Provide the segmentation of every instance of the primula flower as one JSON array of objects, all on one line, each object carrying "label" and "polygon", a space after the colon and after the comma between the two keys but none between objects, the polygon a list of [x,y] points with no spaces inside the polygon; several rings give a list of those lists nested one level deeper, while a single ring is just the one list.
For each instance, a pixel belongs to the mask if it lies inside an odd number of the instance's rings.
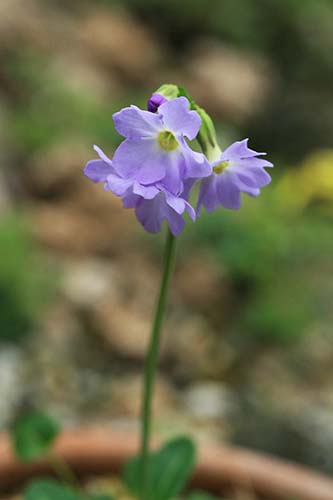
[{"label": "primula flower", "polygon": [[160,231],[163,220],[167,221],[173,235],[176,236],[182,231],[185,223],[183,217],[184,212],[187,211],[191,219],[195,221],[195,211],[187,200],[189,190],[194,181],[185,181],[185,190],[178,197],[167,191],[158,184],[150,186],[143,186],[133,179],[127,179],[120,176],[115,170],[112,162],[103,152],[99,147],[95,146],[93,147],[100,157],[100,159],[89,161],[84,170],[85,175],[95,182],[104,182],[104,190],[110,190],[115,194],[123,198],[123,204],[125,208],[135,208],[136,217],[146,230],[150,232],[155,233]]},{"label": "primula flower", "polygon": [[195,152],[188,146],[185,138],[192,140],[196,137],[201,125],[201,120],[197,112],[189,110],[189,102],[184,96],[160,104],[157,114],[142,110],[135,106],[128,107],[113,115],[116,130],[125,138],[114,154],[113,161],[113,166],[118,175],[125,179],[130,179],[142,185],[154,185],[158,182],[161,189],[178,196],[184,191],[184,180],[191,178],[200,178],[205,177],[211,173],[211,166],[203,154]]},{"label": "primula flower", "polygon": [[239,209],[241,205],[241,194],[242,192],[255,197],[260,194],[260,188],[270,183],[271,179],[270,175],[263,168],[274,166],[269,161],[256,157],[267,153],[259,153],[253,150],[249,149],[247,145],[248,139],[234,143],[221,153],[220,158],[216,161],[211,163],[213,171],[211,175],[202,181],[200,189],[197,207],[197,213],[200,214],[202,204],[208,212],[211,212],[220,206],[231,209]]},{"label": "primula flower", "polygon": [[152,233],[156,233],[161,230],[162,222],[166,220],[173,235],[176,236],[183,230],[185,223],[183,216],[186,210],[193,222],[196,217],[195,211],[185,198],[175,196],[163,190],[156,188],[157,192],[154,197],[148,198],[129,192],[123,197],[123,203],[125,208],[135,208],[136,217],[146,230]]}]

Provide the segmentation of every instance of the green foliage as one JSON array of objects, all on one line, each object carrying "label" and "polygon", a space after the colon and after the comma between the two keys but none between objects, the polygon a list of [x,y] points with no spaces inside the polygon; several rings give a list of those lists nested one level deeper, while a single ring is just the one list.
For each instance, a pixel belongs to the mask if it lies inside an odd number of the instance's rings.
[{"label": "green foliage", "polygon": [[310,295],[306,288],[300,288],[292,282],[289,288],[286,281],[276,286],[265,286],[260,294],[259,290],[248,303],[245,308],[243,319],[244,327],[249,334],[261,340],[274,341],[285,343],[296,340],[301,337],[310,321],[313,317],[313,310],[309,295]]},{"label": "green foliage", "polygon": [[32,482],[26,489],[24,493],[24,500],[113,500],[111,496],[102,494],[94,495],[87,495],[83,492],[74,490],[54,480],[48,479],[40,479]]},{"label": "green foliage", "polygon": [[113,500],[111,496],[106,494],[88,495],[81,491],[74,490],[54,480],[48,479],[40,479],[32,482],[26,489],[24,493],[24,500]]},{"label": "green foliage", "polygon": [[[179,437],[168,442],[158,451],[152,454],[149,464],[148,485],[147,490],[149,493],[147,500],[169,500],[179,494],[184,487],[195,466],[195,448],[193,442],[189,439],[185,437]],[[139,458],[135,458],[128,463],[124,472],[124,480],[129,489],[138,495],[140,490],[140,463]]]},{"label": "green foliage", "polygon": [[20,106],[12,110],[9,122],[9,134],[13,141],[19,145],[23,154],[29,154],[52,145],[65,138],[74,131],[78,137],[84,137],[89,142],[95,142],[106,143],[110,146],[116,146],[120,142],[120,138],[113,127],[111,118],[112,110],[108,113],[104,104],[95,96],[74,90],[51,69],[48,60],[33,52],[22,51],[12,59],[5,69],[10,79],[19,81],[26,94],[24,106]]},{"label": "green foliage", "polygon": [[256,207],[245,206],[242,211],[236,212],[221,209],[198,220],[193,234],[194,238],[213,249],[217,256],[221,259],[235,281],[244,280],[259,283],[269,279],[276,273],[272,262],[281,261],[288,255],[289,247],[286,237],[287,229],[283,221],[276,216],[272,222],[272,213],[267,214],[266,208],[260,200],[256,200]]},{"label": "green foliage", "polygon": [[107,494],[92,494],[94,495],[84,496],[84,500],[113,500],[113,498],[111,495]]},{"label": "green foliage", "polygon": [[187,500],[217,500],[217,498],[205,492],[201,491],[194,491],[187,496]]},{"label": "green foliage", "polygon": [[31,483],[27,488],[24,494],[24,500],[78,500],[83,498],[79,495],[67,487],[62,485],[54,480],[48,479],[42,480],[37,480]]},{"label": "green foliage", "polygon": [[24,220],[17,216],[11,216],[0,220],[0,340],[16,340],[24,336],[33,324],[36,316],[47,300],[52,288],[50,276],[47,279],[42,267],[42,263],[30,239]]},{"label": "green foliage", "polygon": [[332,311],[327,298],[333,294],[333,287],[327,276],[332,276],[333,264],[331,256],[333,252],[332,221],[330,217],[324,218],[322,212],[300,213],[290,213],[281,200],[269,193],[269,188],[258,200],[244,200],[244,208],[239,212],[228,211],[221,209],[210,215],[203,214],[194,227],[184,234],[188,247],[205,248],[205,254],[209,250],[220,264],[222,273],[228,276],[226,283],[229,288],[230,300],[233,305],[227,318],[224,311],[223,321],[233,326],[232,330],[241,331],[261,340],[285,343],[296,340],[306,332],[308,326],[318,314],[327,318],[332,317]]},{"label": "green foliage", "polygon": [[60,430],[58,424],[50,417],[42,413],[30,413],[19,418],[12,427],[11,432],[12,443],[17,457],[23,461],[31,461],[39,458],[46,454],[51,447]]}]

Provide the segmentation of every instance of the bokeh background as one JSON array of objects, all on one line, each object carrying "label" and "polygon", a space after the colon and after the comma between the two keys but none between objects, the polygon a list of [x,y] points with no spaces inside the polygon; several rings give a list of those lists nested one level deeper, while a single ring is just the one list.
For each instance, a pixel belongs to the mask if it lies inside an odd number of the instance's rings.
[{"label": "bokeh background", "polygon": [[20,413],[34,408],[49,413],[66,426],[85,424],[137,428],[142,367],[154,300],[159,281],[163,235],[148,236],[114,196],[89,182],[82,174],[83,165],[95,155],[91,147],[95,142],[111,155],[121,139],[114,130],[111,114],[131,102],[143,107],[152,91],[165,82],[181,84],[214,117],[222,146],[249,136],[253,149],[270,152],[268,158],[274,162],[273,181],[259,199],[245,199],[241,212],[222,210],[189,225],[179,240],[177,267],[171,295],[155,398],[155,430],[163,435],[193,431],[198,439],[235,443],[263,450],[331,473],[333,466],[333,97],[333,5],[331,0],[171,0],[163,2],[151,0],[0,0],[0,427],[5,430]]}]

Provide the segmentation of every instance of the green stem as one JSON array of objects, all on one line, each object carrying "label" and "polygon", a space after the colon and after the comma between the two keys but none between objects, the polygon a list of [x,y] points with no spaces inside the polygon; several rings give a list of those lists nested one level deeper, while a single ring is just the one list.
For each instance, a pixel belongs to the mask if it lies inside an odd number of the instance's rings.
[{"label": "green stem", "polygon": [[161,333],[165,312],[168,289],[172,272],[175,250],[175,245],[176,239],[169,230],[167,237],[164,256],[164,265],[159,294],[149,344],[145,365],[143,391],[142,406],[142,421],[140,457],[141,471],[141,500],[146,500],[147,480],[149,461],[149,446],[151,430],[151,412],[153,391],[159,354],[159,349]]},{"label": "green stem", "polygon": [[70,467],[65,460],[64,460],[58,455],[54,453],[50,452],[48,455],[48,460],[51,466],[60,479],[62,480],[64,484],[71,487],[75,490],[80,490],[80,485],[74,473]]}]

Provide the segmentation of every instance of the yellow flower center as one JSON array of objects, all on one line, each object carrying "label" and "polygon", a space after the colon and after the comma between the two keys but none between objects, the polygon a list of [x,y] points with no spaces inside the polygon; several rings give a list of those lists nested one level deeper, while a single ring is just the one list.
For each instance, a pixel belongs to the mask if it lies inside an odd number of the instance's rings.
[{"label": "yellow flower center", "polygon": [[166,131],[161,131],[158,135],[158,142],[162,149],[169,151],[176,150],[179,145],[178,141],[177,140],[171,131],[165,130]]},{"label": "yellow flower center", "polygon": [[229,163],[229,161],[224,161],[215,166],[213,168],[214,173],[218,174],[222,173],[225,168],[228,167]]}]

